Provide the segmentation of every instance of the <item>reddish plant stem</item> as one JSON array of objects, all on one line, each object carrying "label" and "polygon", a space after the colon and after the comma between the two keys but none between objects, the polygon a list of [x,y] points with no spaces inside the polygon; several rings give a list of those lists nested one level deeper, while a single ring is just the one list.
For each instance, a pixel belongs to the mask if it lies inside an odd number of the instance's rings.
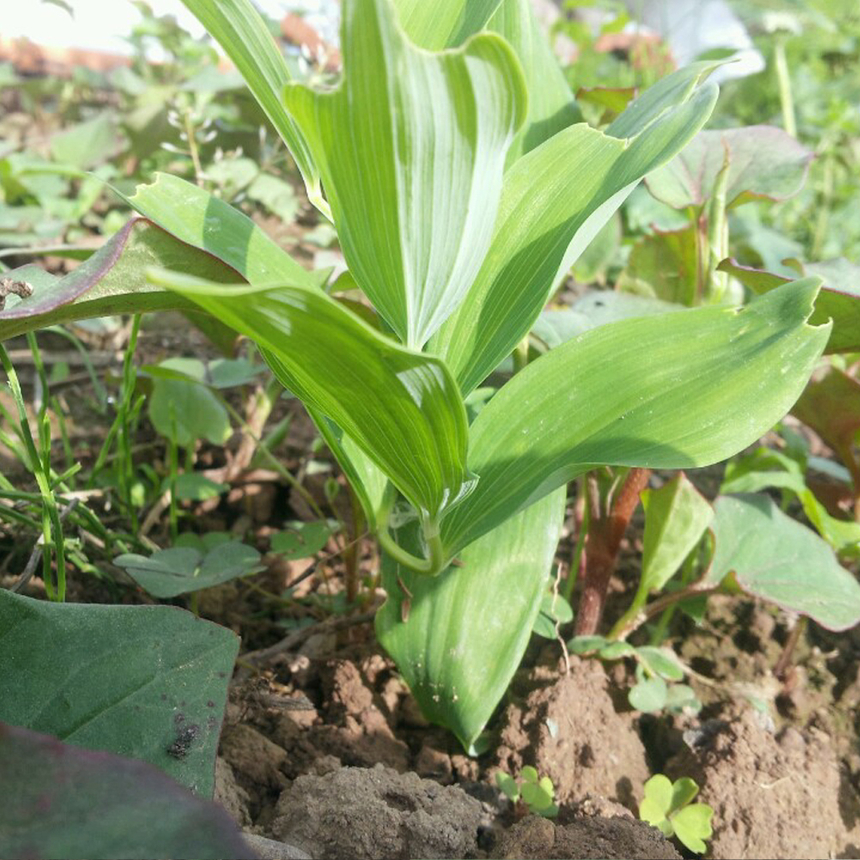
[{"label": "reddish plant stem", "polygon": [[585,569],[583,579],[583,586],[576,623],[576,635],[592,635],[596,633],[603,615],[610,578],[615,568],[620,545],[631,518],[638,504],[641,491],[646,487],[651,471],[643,468],[633,468],[629,472],[623,486],[613,501],[608,515],[602,510],[595,477],[589,474],[586,482],[591,510],[591,518],[585,549]]}]

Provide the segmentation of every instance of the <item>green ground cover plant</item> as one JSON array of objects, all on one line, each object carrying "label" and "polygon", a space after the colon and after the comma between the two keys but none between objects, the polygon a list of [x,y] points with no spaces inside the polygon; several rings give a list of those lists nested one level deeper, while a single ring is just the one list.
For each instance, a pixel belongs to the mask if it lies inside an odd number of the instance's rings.
[{"label": "green ground cover plant", "polygon": [[[416,0],[350,0],[343,5],[343,79],[333,88],[300,83],[249,0],[184,0],[228,54],[296,162],[312,203],[333,225],[349,271],[333,281],[330,270],[304,268],[231,201],[256,200],[275,215],[288,215],[293,204],[269,185],[264,145],[250,164],[200,161],[218,103],[172,80],[182,112],[168,116],[187,178],[155,170],[136,188],[106,175],[136,215],[70,274],[53,275],[32,264],[4,273],[0,341],[25,334],[37,356],[36,330],[98,316],[181,309],[222,343],[240,334],[252,341],[280,384],[303,403],[347,478],[362,518],[379,542],[386,601],[376,615],[376,633],[426,714],[472,751],[525,653],[533,629],[553,637],[570,619],[571,576],[563,593],[549,593],[569,482],[594,485],[591,533],[603,528],[607,548],[621,540],[614,502],[636,505],[646,471],[691,469],[725,461],[754,443],[798,404],[823,354],[858,348],[855,296],[804,268],[797,277],[744,275],[729,257],[728,211],[756,195],[786,196],[798,190],[810,153],[778,134],[783,159],[776,179],[761,166],[734,173],[729,150],[752,152],[776,130],[738,129],[727,135],[701,131],[718,101],[711,60],[681,69],[617,105],[601,129],[585,124],[526,0],[425,4]],[[37,479],[44,580],[51,604],[0,592],[4,638],[19,650],[0,672],[0,720],[75,744],[144,759],[209,797],[215,746],[238,642],[233,634],[169,607],[96,607],[64,605],[66,551],[62,515],[84,516],[86,504],[67,505],[74,465],[55,471],[44,408],[34,435],[13,366],[0,346],[16,408],[14,445]],[[693,707],[685,671],[657,635],[644,647],[622,642],[632,631],[702,593],[725,587],[764,597],[839,631],[860,620],[860,588],[826,544],[756,491],[771,484],[741,485],[742,463],[712,506],[681,475],[647,492],[643,578],[629,610],[605,639],[580,626],[590,613],[580,605],[572,648],[608,659],[633,658],[638,669],[630,704],[643,711]],[[206,364],[175,358],[148,366],[148,416],[169,444],[169,477],[119,489],[127,512],[139,493],[168,493],[172,547],[155,551],[134,538],[109,541],[117,564],[156,599],[189,593],[258,570],[259,552],[227,535],[180,536],[175,501],[225,491],[179,465],[199,438],[219,445],[238,422],[221,391],[260,374],[261,365]],[[608,310],[583,324],[543,312],[573,264],[617,225],[617,214],[645,176],[689,221],[673,234],[651,231],[637,240],[621,276],[630,298],[657,301],[659,314]],[[272,538],[273,551],[295,558],[318,551],[338,524],[320,519]],[[78,690],[57,680],[96,635],[110,660],[92,659]],[[125,383],[115,435],[121,456],[144,401]],[[518,795],[545,813],[547,786],[524,769]],[[709,182],[697,188],[678,187],[678,164],[701,163]],[[799,554],[810,563],[787,584],[769,562]],[[10,695],[22,666],[35,658],[34,689]],[[171,652],[163,680],[139,654]],[[124,706],[86,694],[101,687],[128,692]],[[149,716],[139,737],[125,737],[136,705]],[[190,692],[172,674],[193,659],[196,677]],[[679,573],[680,588],[653,601]],[[53,706],[39,715],[29,709],[47,697]],[[685,810],[661,809],[669,825]],[[72,702],[75,719],[62,720],[65,701]],[[35,742],[11,731],[8,744]],[[217,195],[200,179],[214,174]],[[655,275],[655,258],[673,262]]]}]

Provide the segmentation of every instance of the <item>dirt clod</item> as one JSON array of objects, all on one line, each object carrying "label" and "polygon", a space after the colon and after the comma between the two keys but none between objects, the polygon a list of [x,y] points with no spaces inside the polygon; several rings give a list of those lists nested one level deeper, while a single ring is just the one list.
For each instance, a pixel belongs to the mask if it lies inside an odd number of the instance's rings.
[{"label": "dirt clod", "polygon": [[276,837],[301,848],[319,860],[347,858],[382,860],[411,857],[446,858],[474,856],[482,817],[481,804],[456,787],[445,787],[412,773],[402,774],[380,765],[371,769],[349,767],[321,776],[307,775],[297,778],[279,799],[271,829]]},{"label": "dirt clod", "polygon": [[630,817],[583,817],[560,827],[540,816],[529,816],[516,824],[501,836],[492,856],[498,858],[521,858],[525,860],[541,860],[545,858],[577,858],[583,860],[590,858],[645,860],[679,860],[680,855],[658,830]]},{"label": "dirt clod", "polygon": [[548,775],[553,781],[558,802],[571,803],[590,795],[602,796],[634,809],[641,794],[641,787],[650,775],[646,762],[644,748],[635,727],[632,714],[618,714],[608,691],[605,672],[597,661],[581,661],[573,658],[570,673],[532,690],[524,703],[514,703],[508,707],[497,760],[500,768],[511,774],[519,773],[523,765],[534,765],[541,776]]},{"label": "dirt clod", "polygon": [[720,731],[703,735],[700,743],[679,753],[668,764],[667,773],[674,777],[690,776],[702,787],[700,800],[714,807],[714,836],[710,844],[712,856],[718,858],[828,857],[853,856],[851,845],[856,845],[860,810],[857,797],[840,770],[835,752],[828,737],[815,729],[805,732],[790,727],[777,734],[768,731],[750,710],[724,724]]}]

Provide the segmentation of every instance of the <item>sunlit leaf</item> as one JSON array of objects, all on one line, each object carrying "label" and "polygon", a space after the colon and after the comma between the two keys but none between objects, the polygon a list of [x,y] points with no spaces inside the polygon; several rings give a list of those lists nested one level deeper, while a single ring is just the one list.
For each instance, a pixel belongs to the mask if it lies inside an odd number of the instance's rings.
[{"label": "sunlit leaf", "polygon": [[489,29],[502,35],[513,48],[522,66],[528,93],[528,118],[508,154],[508,163],[534,148],[560,131],[581,119],[573,95],[532,6],[531,0],[503,0],[487,25]]},{"label": "sunlit leaf", "polygon": [[786,609],[806,615],[830,630],[845,630],[860,622],[860,585],[851,573],[839,565],[831,548],[812,531],[784,514],[770,497],[762,495],[721,496],[715,503],[716,516],[713,525],[715,553],[705,581],[717,586],[730,574],[739,587],[753,596],[773,602]]},{"label": "sunlit leaf", "polygon": [[462,552],[457,566],[452,566],[434,579],[415,575],[386,557],[383,562],[383,581],[388,597],[377,615],[376,627],[379,640],[392,657],[428,719],[452,730],[466,748],[478,737],[508,686],[526,648],[546,587],[564,516],[565,491],[558,491],[499,526]]},{"label": "sunlit leaf", "polygon": [[150,277],[160,285],[178,292],[242,333],[252,338],[263,350],[272,369],[290,391],[344,429],[419,510],[433,518],[468,491],[471,484],[465,468],[467,433],[465,410],[455,384],[443,363],[434,357],[402,348],[379,333],[322,291],[286,282],[282,287],[226,287],[165,271],[150,272]]},{"label": "sunlit leaf", "polygon": [[658,123],[648,109],[638,110],[639,99],[622,116],[635,109],[635,116],[620,127],[639,135],[632,140],[617,138],[580,124],[566,128],[515,162],[507,172],[492,243],[475,282],[462,305],[431,341],[431,349],[446,359],[466,394],[483,381],[526,335],[569,268],[644,175],[679,152],[709,116],[716,98],[716,88],[709,83],[697,89],[685,71],[678,94],[681,104],[667,106]]},{"label": "sunlit leaf", "polygon": [[436,0],[432,3],[422,0],[394,0],[399,22],[410,39],[417,45],[427,50],[436,51],[461,45],[467,39],[484,28],[501,0]]},{"label": "sunlit leaf", "polygon": [[739,205],[751,199],[761,198],[784,200],[796,194],[803,185],[813,153],[782,129],[760,125],[733,129],[701,131],[676,158],[648,176],[646,183],[652,194],[660,200],[678,209],[701,205],[711,198],[717,176],[728,157],[729,165],[726,205]]},{"label": "sunlit leaf", "polygon": [[[829,326],[813,328],[806,324],[818,287],[818,280],[803,280],[767,294],[742,309],[707,308],[621,322],[589,331],[537,359],[507,383],[482,411],[470,428],[470,466],[481,478],[474,492],[443,522],[443,541],[452,554],[515,512],[597,464],[671,468],[702,466],[725,459],[755,441],[789,410],[802,391],[829,336]],[[719,379],[719,386],[704,382]]]},{"label": "sunlit leaf", "polygon": [[286,88],[286,105],[302,129],[320,171],[346,261],[354,278],[405,343],[420,348],[463,298],[481,264],[492,235],[507,149],[526,117],[526,95],[520,67],[510,47],[495,34],[479,34],[460,49],[436,55],[417,48],[407,40],[394,21],[388,0],[352,0],[344,5],[342,40],[344,79],[336,91],[316,92],[298,84]]}]

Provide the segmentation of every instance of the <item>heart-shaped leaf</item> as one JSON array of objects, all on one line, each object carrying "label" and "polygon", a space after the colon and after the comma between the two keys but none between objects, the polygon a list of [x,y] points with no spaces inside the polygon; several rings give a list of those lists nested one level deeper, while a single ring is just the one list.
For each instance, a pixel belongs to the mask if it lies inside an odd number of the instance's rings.
[{"label": "heart-shaped leaf", "polygon": [[647,176],[646,185],[656,198],[678,209],[702,205],[712,197],[717,177],[727,158],[729,165],[726,193],[726,205],[736,206],[752,199],[761,198],[784,200],[794,195],[801,189],[814,154],[783,130],[775,127],[758,125],[734,129],[701,131],[675,159]]},{"label": "heart-shaped leaf", "polygon": [[713,524],[715,551],[711,566],[703,581],[717,586],[730,574],[741,589],[752,595],[808,616],[826,628],[837,631],[848,629],[860,622],[860,585],[851,573],[839,565],[831,548],[812,531],[784,514],[770,497],[760,495],[719,496],[715,504],[716,515]]},{"label": "heart-shaped leaf", "polygon": [[0,590],[0,642],[4,656],[0,666],[0,721],[49,734],[75,746],[116,753],[151,763],[203,797],[211,797],[214,786],[214,765],[229,679],[240,642],[233,632],[177,608],[164,606],[121,606],[47,603]]},{"label": "heart-shaped leaf", "polygon": [[148,557],[137,554],[122,554],[113,563],[122,568],[143,588],[155,597],[165,599],[215,586],[261,570],[259,552],[253,548],[237,541],[230,541],[219,545],[204,553],[192,547],[176,547],[157,551]]}]

